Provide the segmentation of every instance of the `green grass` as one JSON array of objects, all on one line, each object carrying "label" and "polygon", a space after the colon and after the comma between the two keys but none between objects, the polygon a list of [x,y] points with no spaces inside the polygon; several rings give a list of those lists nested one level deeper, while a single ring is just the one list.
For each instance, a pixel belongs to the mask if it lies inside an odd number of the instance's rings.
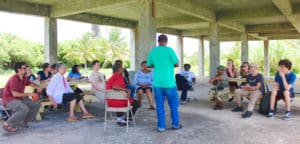
[{"label": "green grass", "polygon": [[[3,88],[10,77],[11,76],[16,73],[13,71],[15,70],[0,70],[0,88]],[[112,74],[112,69],[110,68],[108,69],[101,69],[100,72],[104,74],[105,74],[106,78],[108,79]],[[85,71],[82,67],[81,72],[83,75],[84,76],[89,76],[92,71],[92,69],[87,69],[87,71]],[[36,74],[39,69],[35,68],[33,68],[32,71],[32,73]]]}]

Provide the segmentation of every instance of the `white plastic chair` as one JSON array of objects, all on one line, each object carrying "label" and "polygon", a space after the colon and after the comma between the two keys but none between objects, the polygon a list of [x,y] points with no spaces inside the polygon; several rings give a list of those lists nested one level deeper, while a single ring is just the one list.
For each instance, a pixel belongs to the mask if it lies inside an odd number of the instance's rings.
[{"label": "white plastic chair", "polygon": [[[107,112],[110,112],[111,118],[112,116],[111,112],[122,112],[126,113],[127,120],[126,123],[126,129],[128,133],[129,116],[129,112],[130,112],[132,117],[133,125],[135,128],[135,122],[134,117],[132,111],[132,106],[130,104],[129,98],[128,98],[126,93],[123,91],[108,90],[105,94],[106,99],[105,100],[105,116],[104,131],[106,131],[106,124],[108,120],[107,119]],[[125,107],[111,107],[109,106],[107,101],[108,99],[113,100],[127,100],[127,106]]]}]

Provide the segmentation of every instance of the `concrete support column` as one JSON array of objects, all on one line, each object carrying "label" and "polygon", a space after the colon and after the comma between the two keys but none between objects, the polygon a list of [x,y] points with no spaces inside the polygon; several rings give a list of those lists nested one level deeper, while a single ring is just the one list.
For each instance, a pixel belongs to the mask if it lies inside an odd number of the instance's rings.
[{"label": "concrete support column", "polygon": [[181,36],[177,36],[177,55],[179,59],[179,67],[177,68],[177,72],[179,72],[183,70],[184,61],[183,54],[184,56],[183,45],[183,37]]},{"label": "concrete support column", "polygon": [[244,62],[249,61],[249,52],[248,41],[248,37],[247,33],[242,33],[241,36],[241,64]]},{"label": "concrete support column", "polygon": [[44,40],[45,50],[45,62],[47,62],[51,64],[56,63],[57,63],[57,44],[57,22],[56,18],[53,18],[45,17],[44,22],[44,35],[45,42]]},{"label": "concrete support column", "polygon": [[100,37],[101,35],[101,27],[99,25],[93,24],[92,24],[91,28],[92,26],[92,31],[95,35],[95,37]]},{"label": "concrete support column", "polygon": [[220,46],[218,32],[219,34],[219,25],[215,22],[210,22],[210,43],[209,41],[210,49],[210,55],[209,53],[210,59],[210,73],[209,71],[211,78],[216,72],[216,68],[220,63]]},{"label": "concrete support column", "polygon": [[138,43],[139,45],[139,33],[137,28],[133,29],[131,29],[130,32],[130,65],[131,63],[130,69],[133,70],[138,70],[140,65],[139,60],[138,62],[137,57],[139,54]]},{"label": "concrete support column", "polygon": [[264,76],[270,76],[270,70],[269,55],[269,40],[264,40]]},{"label": "concrete support column", "polygon": [[136,54],[136,61],[137,63],[141,63],[144,60],[146,60],[150,50],[154,47],[156,46],[156,29],[155,20],[152,14],[152,10],[153,4],[152,6],[152,1],[148,0],[142,0],[142,9],[139,21],[139,25],[138,26],[139,32],[138,37],[139,39],[138,44],[139,42],[138,52],[139,52],[137,56]]},{"label": "concrete support column", "polygon": [[204,77],[204,49],[205,51],[204,43],[204,39],[202,35],[199,40],[198,51],[198,65],[199,75],[200,77]]}]

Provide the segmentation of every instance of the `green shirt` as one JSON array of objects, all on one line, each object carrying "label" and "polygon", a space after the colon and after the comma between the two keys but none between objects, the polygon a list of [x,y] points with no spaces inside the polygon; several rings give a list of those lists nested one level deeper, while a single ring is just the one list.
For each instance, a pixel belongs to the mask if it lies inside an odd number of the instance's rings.
[{"label": "green shirt", "polygon": [[169,47],[165,46],[157,46],[159,47],[152,48],[148,56],[147,61],[147,66],[153,66],[154,68],[154,79],[153,83],[154,87],[171,88],[176,86],[174,74],[174,65],[178,63],[178,59],[173,49]]}]

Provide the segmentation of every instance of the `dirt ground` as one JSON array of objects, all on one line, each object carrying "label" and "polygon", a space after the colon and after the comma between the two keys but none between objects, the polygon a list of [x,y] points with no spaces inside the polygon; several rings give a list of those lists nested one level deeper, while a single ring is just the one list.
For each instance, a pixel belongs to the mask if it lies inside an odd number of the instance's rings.
[{"label": "dirt ground", "polygon": [[[130,127],[129,132],[126,134],[126,128],[117,126],[115,123],[108,123],[108,128],[105,133],[103,129],[104,125],[104,105],[99,103],[86,104],[91,113],[97,115],[97,119],[88,120],[84,120],[74,123],[70,123],[66,122],[67,112],[53,112],[45,113],[46,119],[38,122],[30,123],[30,128],[20,130],[16,133],[8,133],[0,128],[0,144],[84,144],[166,144],[237,144],[241,143],[254,144],[300,144],[300,129],[299,125],[300,117],[300,99],[296,98],[292,105],[292,118],[289,122],[281,119],[285,110],[282,101],[279,105],[278,113],[274,119],[269,119],[261,115],[257,111],[259,106],[256,106],[254,115],[250,118],[246,119],[241,119],[241,113],[234,113],[230,110],[235,107],[233,103],[227,103],[225,109],[216,111],[212,110],[210,103],[207,100],[207,94],[210,86],[205,84],[206,80],[202,80],[197,86],[193,92],[189,92],[188,95],[196,97],[198,101],[192,101],[185,105],[180,106],[180,119],[183,129],[174,131],[168,130],[162,133],[156,132],[156,116],[155,111],[147,109],[149,106],[145,97],[142,106],[138,111],[136,117],[136,127]],[[170,128],[169,111],[167,113],[167,123]],[[167,112],[170,109],[166,108]],[[247,102],[245,101],[245,107]]]}]

